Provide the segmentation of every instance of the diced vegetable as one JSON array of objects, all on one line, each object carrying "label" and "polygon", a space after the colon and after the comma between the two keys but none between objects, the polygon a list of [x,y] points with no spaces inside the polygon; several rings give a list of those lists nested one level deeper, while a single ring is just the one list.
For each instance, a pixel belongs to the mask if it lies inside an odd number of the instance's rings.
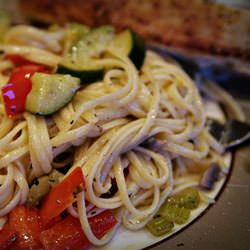
[{"label": "diced vegetable", "polygon": [[64,176],[65,175],[60,172],[54,169],[49,175],[49,183],[51,187],[52,187],[56,186],[63,178]]},{"label": "diced vegetable", "polygon": [[6,250],[4,249],[9,249],[10,246],[16,241],[18,236],[17,232],[12,229],[8,226],[4,226],[2,230],[0,230],[0,249]]},{"label": "diced vegetable", "polygon": [[39,237],[42,244],[44,250],[62,250],[66,249],[71,250],[81,250],[90,244],[87,238],[83,232],[79,220],[71,216],[67,217],[61,221],[55,224],[50,228],[42,232]]},{"label": "diced vegetable", "polygon": [[118,222],[113,213],[109,210],[105,210],[105,211],[90,218],[89,219],[89,223],[93,233],[98,239],[102,238],[110,229],[114,227],[117,223]]},{"label": "diced vegetable", "polygon": [[140,36],[130,29],[127,29],[116,37],[114,40],[113,46],[114,46],[121,51],[120,52],[129,57],[131,60],[135,65],[139,71],[144,61],[146,50],[145,44],[143,39]]},{"label": "diced vegetable", "polygon": [[[72,22],[74,23],[70,23],[66,24],[65,40],[64,45],[64,50],[63,54],[68,53],[69,49],[70,50],[74,43],[75,43],[90,30],[88,26],[82,24],[76,23]],[[52,25],[55,26],[55,25],[56,24]],[[52,28],[48,29],[51,30],[51,29]],[[55,27],[54,29],[56,30]]]},{"label": "diced vegetable", "polygon": [[114,35],[114,27],[109,25],[103,25],[92,30],[80,38],[72,47],[69,53],[71,57],[71,59],[83,62],[85,61],[87,63],[89,59],[94,58],[98,58],[103,49],[107,46],[107,44],[111,42]]},{"label": "diced vegetable", "polygon": [[165,218],[168,220],[177,224],[183,224],[187,222],[189,218],[190,214],[190,210],[183,207],[180,207],[176,204],[170,204],[166,202],[160,209],[157,213],[157,215],[161,215],[160,216]]},{"label": "diced vegetable", "polygon": [[172,197],[178,205],[180,207],[188,208],[189,209],[193,209],[198,207],[200,200],[199,191],[195,188],[186,188],[179,193],[173,196]]},{"label": "diced vegetable", "polygon": [[37,178],[34,184],[31,186],[26,204],[30,207],[35,206],[37,206],[42,198],[48,193],[51,187],[49,181],[49,176],[43,176],[38,178]]},{"label": "diced vegetable", "polygon": [[43,226],[45,226],[55,217],[59,215],[71,204],[76,201],[76,198],[74,198],[73,192],[75,188],[82,184],[82,188],[86,187],[85,186],[85,183],[82,171],[80,167],[77,167],[74,171],[61,182],[57,185],[51,189],[47,196],[44,199],[41,206],[40,213],[41,219]]},{"label": "diced vegetable", "polygon": [[29,209],[23,206],[18,206],[10,212],[9,217],[9,225],[12,230],[17,233],[17,236],[15,241],[13,237],[13,244],[11,245],[12,249],[38,249],[42,246],[41,245],[39,238],[39,234],[41,233],[42,229],[39,217],[39,214],[38,209],[34,208]]},{"label": "diced vegetable", "polygon": [[199,191],[195,188],[186,188],[180,192],[167,198],[158,211],[155,216],[155,218],[148,222],[147,227],[152,234],[157,236],[165,234],[165,229],[164,225],[168,226],[167,222],[174,224],[174,223],[179,224],[183,224],[188,222],[190,215],[191,209],[194,209],[198,207],[200,200]]},{"label": "diced vegetable", "polygon": [[99,66],[95,63],[95,59],[99,58],[103,50],[112,39],[114,35],[114,26],[104,25],[92,30],[86,34],[85,34],[79,39],[75,42],[69,52],[67,57],[63,59],[63,61],[59,64],[57,73],[67,74],[71,74],[73,76],[80,78],[82,83],[88,83],[96,81],[102,78],[104,70],[104,68]]},{"label": "diced vegetable", "polygon": [[55,225],[57,223],[63,220],[63,216],[61,215],[59,215],[55,217],[51,220],[49,221],[51,222],[47,223],[47,225],[43,227],[43,231],[48,229]]},{"label": "diced vegetable", "polygon": [[158,217],[154,218],[147,223],[147,228],[152,234],[156,236],[160,236],[171,232],[174,226],[174,223],[168,220],[164,217],[160,216],[156,216]]},{"label": "diced vegetable", "polygon": [[7,85],[5,85],[2,89],[2,95],[4,100],[5,108],[6,112],[9,117],[13,117],[25,111],[25,104],[26,98],[32,87],[31,80],[31,78],[35,72],[41,72],[48,73],[47,69],[43,66],[39,65],[29,64],[28,65],[24,65],[19,67],[14,70],[13,71],[11,75]]},{"label": "diced vegetable", "polygon": [[[71,250],[81,250],[86,247],[90,245],[90,243],[82,230],[81,225],[79,220],[69,215],[67,217],[50,228],[42,232],[40,236],[40,240],[43,246],[44,250],[62,250],[66,249]],[[94,235],[99,239],[103,237],[107,232],[117,224],[117,220],[111,211],[107,210],[89,219],[90,226]]]},{"label": "diced vegetable", "polygon": [[89,30],[90,30],[88,26],[78,23],[77,23],[74,22],[69,24],[69,28],[71,37],[71,41],[74,42],[76,41],[89,32]]},{"label": "diced vegetable", "polygon": [[94,82],[101,79],[103,75],[104,71],[103,69],[99,67],[99,68],[93,64],[88,66],[84,66],[81,64],[77,64],[77,62],[71,61],[66,59],[60,64],[59,64],[58,68],[57,73],[64,74],[69,74],[75,77],[77,77],[81,79],[81,83],[85,83],[85,84],[89,83]]},{"label": "diced vegetable", "polygon": [[29,93],[26,100],[25,109],[30,112],[34,114],[43,115],[49,115],[57,111],[63,107],[71,101],[74,96],[76,92],[80,87],[80,79],[67,75],[55,74],[51,74],[35,73],[31,80],[32,82],[32,89]]},{"label": "diced vegetable", "polygon": [[63,179],[64,175],[58,171],[54,169],[49,175],[46,175],[35,179],[32,184],[30,188],[28,197],[26,203],[27,206],[30,207],[39,205],[39,203],[49,192],[51,188],[55,186]]}]

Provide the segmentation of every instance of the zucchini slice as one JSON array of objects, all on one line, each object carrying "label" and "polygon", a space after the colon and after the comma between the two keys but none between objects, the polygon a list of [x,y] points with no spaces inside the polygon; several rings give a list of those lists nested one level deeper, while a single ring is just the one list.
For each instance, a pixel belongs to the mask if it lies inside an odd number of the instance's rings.
[{"label": "zucchini slice", "polygon": [[81,24],[73,22],[69,24],[68,28],[71,38],[71,39],[74,43],[76,41],[89,32],[89,30],[90,30],[88,26]]},{"label": "zucchini slice", "polygon": [[69,53],[70,56],[73,60],[88,61],[89,58],[98,58],[100,54],[109,42],[111,42],[113,38],[115,30],[113,26],[108,25],[104,25],[93,29],[89,32],[81,37],[72,47]]},{"label": "zucchini slice", "polygon": [[28,111],[34,114],[41,115],[49,115],[54,113],[63,107],[71,101],[74,96],[76,92],[80,87],[80,79],[69,75],[37,73],[36,73],[31,77],[32,84],[32,88],[27,97],[25,107],[26,111]]},{"label": "zucchini slice", "polygon": [[89,83],[94,82],[101,79],[103,77],[104,69],[96,66],[95,64],[91,65],[91,62],[89,65],[83,66],[74,61],[69,60],[71,59],[66,60],[66,59],[60,64],[59,65],[57,71],[57,73],[64,74],[69,74],[72,76],[77,77],[81,79],[81,83],[85,83],[85,84]]},{"label": "zucchini slice", "polygon": [[66,25],[65,40],[64,45],[64,49],[63,54],[68,53],[69,49],[83,36],[89,32],[90,28],[87,26],[82,24],[76,23],[73,22]]},{"label": "zucchini slice", "polygon": [[145,56],[146,51],[146,47],[143,39],[131,29],[128,29],[116,36],[114,40],[113,46],[114,46],[121,51],[120,52],[124,54],[129,57],[139,71],[143,64]]},{"label": "zucchini slice", "polygon": [[67,57],[63,59],[63,60],[58,66],[57,72],[63,74],[67,73],[80,78],[82,83],[88,83],[96,81],[103,77],[104,68],[99,67],[95,63],[95,59],[100,58],[101,54],[107,45],[112,41],[115,31],[113,26],[108,25],[104,25],[94,29],[89,32],[78,39],[73,45],[68,53]]}]

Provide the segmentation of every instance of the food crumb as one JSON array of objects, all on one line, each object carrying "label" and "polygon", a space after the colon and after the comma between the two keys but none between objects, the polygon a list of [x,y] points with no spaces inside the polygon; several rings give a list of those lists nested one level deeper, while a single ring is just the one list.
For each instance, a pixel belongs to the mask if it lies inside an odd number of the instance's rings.
[{"label": "food crumb", "polygon": [[177,247],[185,246],[184,245],[184,243],[180,242],[182,243],[177,243]]}]

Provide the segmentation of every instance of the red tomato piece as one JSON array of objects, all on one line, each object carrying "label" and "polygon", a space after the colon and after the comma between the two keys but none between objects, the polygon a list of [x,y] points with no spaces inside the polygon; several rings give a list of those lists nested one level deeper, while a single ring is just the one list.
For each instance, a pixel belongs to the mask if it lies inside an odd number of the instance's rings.
[{"label": "red tomato piece", "polygon": [[82,249],[90,244],[87,238],[83,232],[79,220],[71,216],[67,217],[50,228],[42,232],[39,237],[42,244],[44,250],[65,250],[63,249],[73,250]]},{"label": "red tomato piece", "polygon": [[[59,222],[47,230],[43,231],[40,235],[40,240],[43,246],[43,250],[62,250],[66,249],[71,250],[81,250],[87,246],[91,245],[89,241],[82,230],[81,225],[79,220],[70,215],[63,220]],[[90,226],[95,236],[100,239],[106,233],[117,224],[117,220],[111,211],[107,210],[89,219]]]},{"label": "red tomato piece", "polygon": [[82,184],[83,189],[85,186],[85,182],[84,177],[82,171],[80,167],[77,167],[74,171],[61,182],[51,189],[50,191],[42,203],[40,211],[41,220],[44,227],[54,218],[61,214],[68,206],[77,200],[74,196],[73,193],[74,189],[81,184]]},{"label": "red tomato piece", "polygon": [[32,62],[33,61],[30,61],[27,59],[17,54],[11,54],[7,55],[7,57],[10,61],[17,66],[19,66],[27,64],[37,64]]},{"label": "red tomato piece", "polygon": [[1,250],[5,250],[9,249],[10,246],[16,241],[18,236],[17,232],[12,229],[8,226],[4,226],[4,227],[0,232],[0,248]]},{"label": "red tomato piece", "polygon": [[39,236],[42,230],[38,209],[34,208],[29,209],[24,206],[18,206],[10,212],[9,217],[9,225],[10,229],[16,231],[18,236],[15,242],[11,245],[11,249],[19,249],[26,250],[37,249],[41,248],[41,244],[39,238]]},{"label": "red tomato piece", "polygon": [[13,117],[25,111],[25,106],[26,98],[32,87],[31,77],[32,77],[35,72],[39,72],[48,73],[48,71],[44,66],[38,65],[31,64],[27,65],[21,66],[13,70],[7,85],[5,85],[2,89],[2,93],[4,101],[5,107],[6,112],[9,117]]},{"label": "red tomato piece", "polygon": [[51,227],[55,224],[62,220],[62,216],[60,215],[58,216],[57,216],[52,219],[47,223],[45,227],[43,227],[43,230],[45,230]]},{"label": "red tomato piece", "polygon": [[98,239],[102,238],[110,229],[114,227],[117,223],[118,222],[113,213],[109,210],[106,210],[101,213],[97,215],[90,218],[89,219],[89,223],[93,233]]}]

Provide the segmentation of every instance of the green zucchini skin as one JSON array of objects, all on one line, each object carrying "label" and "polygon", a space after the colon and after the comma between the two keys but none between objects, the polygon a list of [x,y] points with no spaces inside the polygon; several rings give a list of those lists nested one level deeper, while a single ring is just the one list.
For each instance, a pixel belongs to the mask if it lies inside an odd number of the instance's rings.
[{"label": "green zucchini skin", "polygon": [[63,64],[59,64],[58,67],[57,73],[64,74],[69,74],[72,76],[77,77],[81,79],[81,84],[86,84],[90,83],[95,82],[102,79],[103,78],[104,70],[104,69],[83,70],[74,69],[71,67],[64,66]]},{"label": "green zucchini skin", "polygon": [[133,45],[131,50],[128,56],[135,65],[138,70],[140,70],[143,64],[145,57],[146,52],[146,48],[144,40],[137,34],[134,31],[130,30],[132,38],[132,43]]},{"label": "green zucchini skin", "polygon": [[143,64],[145,57],[146,52],[146,48],[144,40],[136,33],[132,30],[131,29],[127,29],[121,33],[116,36],[113,42],[113,48],[116,50],[120,50],[120,54],[121,53],[130,58],[130,59],[138,70],[140,70]]}]

